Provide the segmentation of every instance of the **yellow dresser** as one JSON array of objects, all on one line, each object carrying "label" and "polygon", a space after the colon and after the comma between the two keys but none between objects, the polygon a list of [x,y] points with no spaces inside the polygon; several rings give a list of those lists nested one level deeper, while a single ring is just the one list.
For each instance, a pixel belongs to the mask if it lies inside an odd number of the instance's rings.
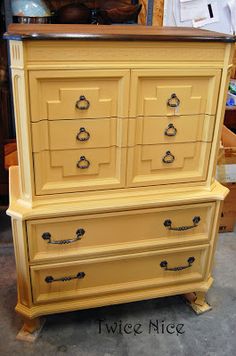
[{"label": "yellow dresser", "polygon": [[212,283],[212,270],[221,206],[228,190],[217,182],[214,177],[234,45],[234,37],[198,30],[129,26],[94,26],[12,25],[6,36],[10,41],[12,77],[17,136],[19,167],[12,167],[10,173],[10,205],[8,212],[12,219],[18,281],[18,301],[16,309],[25,320],[25,330],[32,331],[38,326],[38,317],[48,314],[180,294],[187,295],[193,308],[199,312],[209,309],[204,296]]}]

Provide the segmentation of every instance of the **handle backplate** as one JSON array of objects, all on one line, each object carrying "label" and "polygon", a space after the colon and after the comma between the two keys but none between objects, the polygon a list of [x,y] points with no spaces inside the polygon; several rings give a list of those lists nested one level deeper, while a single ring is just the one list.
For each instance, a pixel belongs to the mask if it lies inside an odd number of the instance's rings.
[{"label": "handle backplate", "polygon": [[172,108],[177,108],[180,104],[180,100],[174,92],[169,99],[167,101],[167,105]]},{"label": "handle backplate", "polygon": [[54,276],[49,276],[45,277],[45,282],[49,284],[49,283],[58,282],[66,282],[76,279],[82,279],[84,278],[86,274],[84,272],[80,272],[75,276],[69,276],[57,278],[52,277]]},{"label": "handle backplate", "polygon": [[76,237],[73,239],[55,240],[53,240],[51,234],[48,232],[44,232],[42,235],[43,240],[49,241],[48,242],[48,244],[61,245],[70,244],[75,242],[81,240],[83,235],[85,234],[85,230],[81,228],[79,228],[76,232]]},{"label": "handle backplate", "polygon": [[177,231],[184,231],[192,229],[197,227],[201,219],[200,216],[196,216],[191,220],[193,221],[193,225],[182,226],[174,227],[172,225],[172,221],[169,219],[165,220],[163,224],[168,230]]},{"label": "handle backplate", "polygon": [[85,156],[81,156],[79,161],[77,163],[77,167],[80,169],[88,169],[90,165],[90,161],[86,159],[86,157]]},{"label": "handle backplate", "polygon": [[181,271],[191,267],[195,260],[195,258],[193,257],[189,257],[187,261],[188,264],[183,266],[179,266],[170,268],[168,267],[168,263],[167,261],[163,261],[160,263],[160,267],[167,271]]},{"label": "handle backplate", "polygon": [[176,136],[177,132],[177,130],[173,124],[171,122],[165,130],[164,133],[166,136],[171,136],[169,137],[173,136]]},{"label": "handle backplate", "polygon": [[75,105],[77,109],[82,110],[88,110],[90,106],[90,104],[89,99],[88,101],[84,95],[81,95],[78,101],[77,100]]},{"label": "handle backplate", "polygon": [[90,133],[83,127],[81,127],[76,137],[78,141],[83,142],[88,141],[90,138]]},{"label": "handle backplate", "polygon": [[175,158],[175,157],[170,151],[166,151],[166,153],[162,160],[164,162],[162,163],[169,164],[170,164],[174,162]]}]

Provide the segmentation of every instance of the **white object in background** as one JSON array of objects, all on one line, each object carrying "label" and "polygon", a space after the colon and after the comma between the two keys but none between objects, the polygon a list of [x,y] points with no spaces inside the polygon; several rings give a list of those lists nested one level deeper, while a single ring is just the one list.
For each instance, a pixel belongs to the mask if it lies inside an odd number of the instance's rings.
[{"label": "white object in background", "polygon": [[207,18],[208,14],[206,5],[205,0],[180,0],[180,19],[182,22],[195,19],[196,18]]},{"label": "white object in background", "polygon": [[204,1],[202,12],[197,16],[193,17],[193,23],[192,21],[193,27],[201,27],[212,23],[219,22],[219,14],[218,5],[216,1]]},{"label": "white object in background", "polygon": [[231,20],[231,25],[233,34],[235,34],[236,32],[236,0],[232,0],[228,1],[228,6],[230,10]]},{"label": "white object in background", "polygon": [[236,182],[236,165],[234,164],[221,164],[223,165],[218,165],[216,171],[216,178],[219,182],[224,183],[232,183]]},{"label": "white object in background", "polygon": [[[229,0],[215,0],[218,6],[219,22],[214,22],[203,26],[202,28],[213,31],[215,31],[227,34],[232,34],[231,18],[228,4]],[[193,27],[192,20],[185,21],[181,21],[180,16],[180,0],[165,0],[164,5],[164,14],[163,25],[166,26]]]}]

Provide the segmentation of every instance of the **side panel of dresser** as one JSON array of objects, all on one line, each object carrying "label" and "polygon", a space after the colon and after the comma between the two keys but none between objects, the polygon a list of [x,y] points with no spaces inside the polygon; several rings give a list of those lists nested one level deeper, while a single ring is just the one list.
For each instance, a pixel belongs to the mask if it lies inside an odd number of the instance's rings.
[{"label": "side panel of dresser", "polygon": [[14,109],[16,126],[17,146],[18,160],[20,168],[20,195],[24,204],[31,203],[34,195],[33,168],[32,156],[31,133],[29,118],[29,111],[26,92],[28,83],[27,78],[27,72],[25,69],[25,60],[24,56],[23,43],[19,41],[10,41],[11,67],[14,105]]},{"label": "side panel of dresser", "polygon": [[31,284],[29,270],[28,255],[27,238],[25,226],[25,222],[19,219],[12,218],[12,229],[15,255],[17,276],[18,303],[24,310],[24,307],[30,308],[32,307],[32,303]]}]

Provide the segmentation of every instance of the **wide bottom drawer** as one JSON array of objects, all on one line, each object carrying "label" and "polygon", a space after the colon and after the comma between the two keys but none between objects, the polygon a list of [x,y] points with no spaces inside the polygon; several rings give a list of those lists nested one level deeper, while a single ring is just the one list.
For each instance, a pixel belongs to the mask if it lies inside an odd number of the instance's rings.
[{"label": "wide bottom drawer", "polygon": [[29,248],[30,262],[43,262],[45,263],[74,258],[84,259],[88,257],[95,257],[95,255],[108,254],[123,254],[122,250],[130,249],[130,253],[141,252],[143,248],[156,249],[158,244],[158,249],[172,248],[204,244],[210,240],[215,210],[215,203],[211,202],[207,203],[176,206],[111,213],[103,214],[96,214],[84,216],[75,216],[27,221],[27,232]]},{"label": "wide bottom drawer", "polygon": [[33,297],[34,303],[57,301],[65,299],[77,298],[82,299],[89,296],[110,294],[133,290],[139,290],[146,289],[157,286],[176,285],[204,280],[205,276],[209,247],[205,245],[187,248],[158,251],[122,256],[124,257],[113,257],[96,259],[84,261],[56,264],[50,265],[32,266],[31,270]]}]

